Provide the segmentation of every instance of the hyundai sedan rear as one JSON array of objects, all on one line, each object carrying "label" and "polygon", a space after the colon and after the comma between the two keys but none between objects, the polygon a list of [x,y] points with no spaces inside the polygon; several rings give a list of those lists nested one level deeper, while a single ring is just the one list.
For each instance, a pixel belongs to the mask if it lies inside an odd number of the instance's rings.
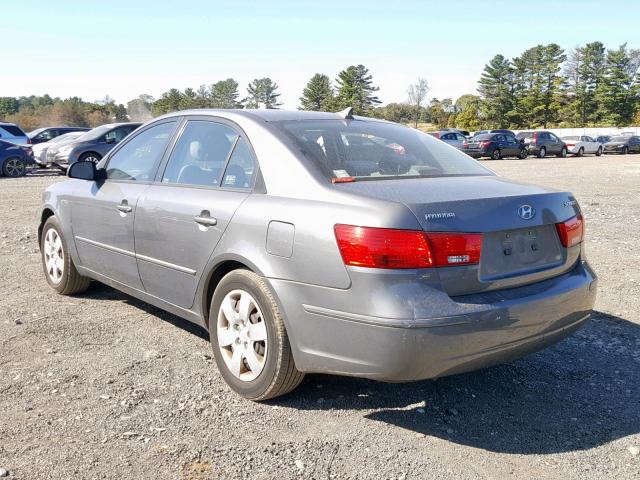
[{"label": "hyundai sedan rear", "polygon": [[70,166],[70,180],[53,185],[45,192],[39,234],[44,274],[50,286],[62,294],[80,294],[95,279],[207,328],[218,368],[231,388],[246,398],[263,401],[292,391],[309,371],[397,382],[433,378],[473,370],[514,359],[563,339],[589,319],[598,282],[583,253],[584,220],[576,199],[570,194],[499,177],[456,149],[415,129],[343,113],[292,112],[273,110],[201,110],[172,113],[144,125],[113,149],[100,163],[80,161]]}]

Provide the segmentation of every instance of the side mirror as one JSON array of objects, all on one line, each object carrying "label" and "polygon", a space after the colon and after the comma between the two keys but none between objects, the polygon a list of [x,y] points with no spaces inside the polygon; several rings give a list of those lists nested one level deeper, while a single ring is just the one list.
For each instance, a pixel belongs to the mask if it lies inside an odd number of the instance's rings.
[{"label": "side mirror", "polygon": [[91,161],[78,161],[71,165],[68,170],[68,177],[78,179],[92,181],[104,180],[106,178],[106,174],[105,170],[96,168],[96,164]]}]

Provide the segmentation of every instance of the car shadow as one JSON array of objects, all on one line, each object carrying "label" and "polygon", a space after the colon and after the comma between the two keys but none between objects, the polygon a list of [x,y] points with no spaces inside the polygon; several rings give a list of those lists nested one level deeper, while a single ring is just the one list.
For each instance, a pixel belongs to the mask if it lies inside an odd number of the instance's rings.
[{"label": "car shadow", "polygon": [[[383,383],[364,379],[315,374],[307,375],[301,386],[294,392],[266,403],[283,407],[304,410],[362,412],[364,418],[432,437],[436,437],[460,444],[499,453],[528,454],[547,454],[590,449],[640,432],[640,325],[622,318],[595,311],[591,320],[572,336],[549,348],[509,364],[440,379],[398,384]],[[205,329],[102,284],[95,282],[82,297],[94,299],[122,301],[205,340],[209,338]]]},{"label": "car shadow", "polygon": [[206,329],[175,315],[163,310],[143,301],[139,300],[120,291],[98,282],[92,282],[90,287],[85,293],[81,294],[81,298],[100,300],[112,300],[126,303],[175,326],[204,340],[209,341],[209,335]]},{"label": "car shadow", "polygon": [[299,389],[287,396],[273,402],[278,405],[311,410],[361,410],[367,419],[460,444],[495,452],[521,454],[545,454],[589,449],[640,432],[640,326],[622,318],[596,312],[590,322],[572,336],[547,349],[512,363],[470,373],[432,380],[401,384],[388,384],[359,379],[309,374]]}]

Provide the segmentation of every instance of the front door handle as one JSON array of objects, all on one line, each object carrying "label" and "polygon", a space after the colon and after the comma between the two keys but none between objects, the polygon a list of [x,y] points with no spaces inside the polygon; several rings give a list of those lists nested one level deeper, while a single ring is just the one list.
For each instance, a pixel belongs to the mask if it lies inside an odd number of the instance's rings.
[{"label": "front door handle", "polygon": [[132,211],[132,207],[128,205],[128,204],[127,200],[122,200],[121,204],[116,207],[120,212],[125,213],[129,213]]},{"label": "front door handle", "polygon": [[210,213],[208,210],[204,210],[200,213],[201,214],[194,217],[194,221],[199,224],[203,226],[215,226],[217,223],[217,219],[213,217],[211,217]]}]

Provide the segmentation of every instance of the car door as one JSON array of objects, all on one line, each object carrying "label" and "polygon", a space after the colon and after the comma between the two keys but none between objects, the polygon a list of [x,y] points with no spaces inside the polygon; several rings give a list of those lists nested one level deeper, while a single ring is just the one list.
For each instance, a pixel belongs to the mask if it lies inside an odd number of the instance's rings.
[{"label": "car door", "polygon": [[550,153],[559,154],[564,146],[564,142],[554,134],[549,132],[550,133],[547,133],[549,141],[550,148],[549,149]]},{"label": "car door", "polygon": [[520,153],[521,146],[514,136],[508,134],[504,134],[505,140],[507,155],[512,156],[518,156]]},{"label": "car door", "polygon": [[630,140],[630,144],[629,149],[630,152],[640,153],[640,137],[633,136]]},{"label": "car door", "polygon": [[178,121],[174,119],[151,125],[123,144],[100,164],[106,171],[106,181],[92,182],[78,180],[71,206],[72,227],[75,243],[82,266],[125,285],[142,290],[135,254],[133,230],[137,203],[140,196],[151,183]]},{"label": "car door", "polygon": [[183,308],[190,308],[193,304],[198,284],[209,259],[237,209],[250,193],[256,175],[257,165],[248,142],[233,125],[228,122],[196,117],[188,119],[167,160],[156,178],[156,182],[145,191],[138,204],[134,228],[138,267],[145,291],[168,302]]}]

